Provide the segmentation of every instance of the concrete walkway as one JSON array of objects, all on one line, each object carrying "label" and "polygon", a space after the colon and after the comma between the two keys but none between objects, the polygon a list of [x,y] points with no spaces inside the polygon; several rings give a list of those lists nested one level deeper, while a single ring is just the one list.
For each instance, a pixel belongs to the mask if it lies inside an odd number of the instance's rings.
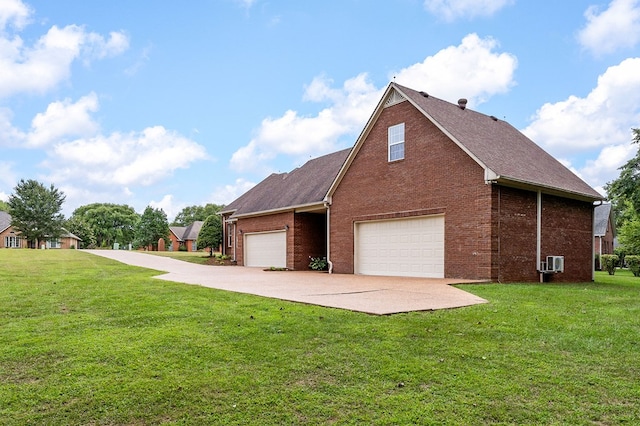
[{"label": "concrete walkway", "polygon": [[265,271],[260,268],[254,268],[234,266],[215,266],[199,265],[173,259],[140,252],[120,250],[83,250],[89,253],[112,259],[131,265],[168,272],[155,278],[164,280],[197,285],[224,290],[262,296],[272,298],[381,315],[404,312],[456,308],[488,302],[486,300],[451,286],[451,284],[476,282],[471,280],[387,277],[340,274],[332,274],[308,271]]}]

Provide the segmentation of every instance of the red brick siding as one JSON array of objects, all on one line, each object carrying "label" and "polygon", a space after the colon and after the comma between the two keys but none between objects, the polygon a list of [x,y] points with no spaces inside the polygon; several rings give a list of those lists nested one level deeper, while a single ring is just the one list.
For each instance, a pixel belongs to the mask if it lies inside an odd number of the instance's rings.
[{"label": "red brick siding", "polygon": [[[420,113],[407,102],[403,103],[384,109],[333,196],[331,211],[331,259],[336,273],[353,273],[354,241],[354,221],[366,216],[392,214],[400,211],[403,216],[422,215],[428,210],[445,214],[445,277],[490,279],[492,270],[491,256],[492,242],[488,237],[492,224],[491,207],[492,187],[484,183],[484,172],[482,168]],[[405,122],[405,159],[390,164],[387,160],[387,127]]]},{"label": "red brick siding", "polygon": [[327,253],[326,246],[326,215],[313,213],[299,213],[295,215],[294,240],[294,269],[299,270],[303,270],[307,269],[310,262],[310,257],[326,257]]},{"label": "red brick siding", "polygon": [[494,191],[496,203],[494,203],[494,212],[497,219],[493,234],[496,242],[495,253],[495,261],[497,268],[492,277],[494,281],[504,282],[531,281],[539,281],[536,262],[537,256],[537,193],[499,186],[495,186]]},{"label": "red brick siding", "polygon": [[593,207],[592,203],[545,195],[543,199],[542,224],[542,238],[541,253],[544,258],[549,255],[560,255],[565,257],[565,273],[550,275],[551,281],[564,282],[585,282],[593,280],[593,258],[592,254],[593,234]]}]

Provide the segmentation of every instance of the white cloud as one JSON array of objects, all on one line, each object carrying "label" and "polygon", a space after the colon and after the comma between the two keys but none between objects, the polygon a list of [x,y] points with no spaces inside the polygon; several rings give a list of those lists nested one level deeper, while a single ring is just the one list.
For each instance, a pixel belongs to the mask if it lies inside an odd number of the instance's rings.
[{"label": "white cloud", "polygon": [[64,138],[79,136],[90,136],[96,134],[99,127],[89,113],[98,111],[98,98],[95,93],[91,93],[74,103],[69,99],[51,103],[47,108],[46,112],[37,114],[32,121],[32,128],[26,139],[28,147],[40,147],[57,142]]},{"label": "white cloud", "polygon": [[69,77],[73,61],[82,57],[87,62],[91,60],[117,55],[128,48],[128,38],[122,33],[113,31],[107,39],[96,33],[86,32],[84,28],[76,25],[70,25],[63,28],[53,26],[31,47],[25,46],[22,39],[18,36],[10,37],[0,34],[0,98],[11,96],[20,93],[44,93]]},{"label": "white cloud", "polygon": [[150,201],[149,204],[152,208],[159,208],[163,210],[167,216],[169,222],[172,222],[175,217],[182,209],[185,205],[184,204],[176,205],[173,198],[173,194],[167,194],[159,201]]},{"label": "white cloud", "polygon": [[601,12],[597,6],[590,6],[584,14],[587,21],[586,25],[577,35],[579,43],[587,50],[598,56],[603,54],[612,53],[619,49],[632,47],[640,42],[640,0],[612,0],[608,9]]},{"label": "white cloud", "polygon": [[466,18],[470,19],[480,16],[491,16],[503,8],[513,3],[515,0],[424,0],[424,6],[428,11],[446,21],[453,21],[459,18]]},{"label": "white cloud", "polygon": [[427,58],[422,62],[400,70],[396,75],[396,81],[400,84],[423,91],[446,100],[454,101],[461,97],[467,98],[469,102],[469,107],[473,107],[485,101],[495,94],[507,92],[514,84],[514,74],[517,67],[517,57],[508,53],[498,53],[494,51],[499,46],[498,42],[492,38],[481,39],[476,33],[465,36],[460,45],[448,47]]},{"label": "white cloud", "polygon": [[8,201],[9,197],[10,196],[2,191],[0,191],[0,200],[4,201]]},{"label": "white cloud", "polygon": [[210,202],[217,204],[222,204],[227,205],[252,188],[257,184],[240,178],[235,181],[233,185],[229,185],[229,184],[215,188],[210,197]]},{"label": "white cloud", "polygon": [[371,113],[380,92],[367,79],[367,74],[361,74],[346,81],[341,89],[330,88],[331,81],[323,77],[316,77],[305,91],[304,99],[316,102],[323,101],[330,101],[331,105],[314,116],[302,116],[290,109],[280,118],[267,118],[263,120],[257,134],[246,146],[242,147],[233,154],[230,167],[238,171],[254,170],[264,167],[264,163],[280,154],[284,154],[300,158],[327,153],[337,148],[340,137],[357,132]]},{"label": "white cloud", "polygon": [[[264,119],[252,140],[233,154],[230,164],[233,169],[239,171],[261,171],[266,174],[271,169],[266,165],[278,155],[289,155],[300,161],[338,149],[341,140],[348,136],[351,145],[370,116],[384,89],[378,89],[369,80],[365,72],[344,82],[343,87],[333,87],[333,81],[323,76],[317,77],[307,86],[303,96],[304,101],[328,103],[326,107],[315,115],[302,116],[293,110],[286,111],[281,117]],[[513,78],[517,61],[513,55],[494,52],[499,44],[492,38],[481,39],[474,33],[464,38],[459,46],[451,46],[427,58],[422,62],[398,71],[395,75],[397,83],[422,90],[449,100],[456,100],[460,97],[468,98],[470,107],[486,100],[494,94],[507,92],[514,83]]]},{"label": "white cloud", "polygon": [[588,161],[578,169],[580,173],[591,185],[598,186],[617,177],[619,173],[617,169],[633,155],[637,146],[630,144],[632,137],[630,128],[637,127],[640,120],[640,58],[631,58],[609,68],[598,78],[597,85],[585,98],[571,96],[563,101],[544,104],[536,113],[530,125],[523,130],[525,134],[557,156],[578,156],[585,153],[601,152],[596,160]]},{"label": "white cloud", "polygon": [[9,25],[10,25],[19,30],[23,28],[28,24],[31,13],[30,8],[20,0],[3,0],[0,4],[0,33]]},{"label": "white cloud", "polygon": [[[115,133],[107,136],[100,135],[57,144],[49,154],[49,158],[43,165],[53,170],[51,181],[77,181],[83,185],[104,186],[119,186],[128,187],[134,185],[147,186],[169,176],[177,169],[186,168],[193,162],[207,158],[206,148],[174,132],[170,131],[161,126],[145,128],[142,132],[131,132],[127,134]],[[77,174],[82,171],[81,177]]]}]

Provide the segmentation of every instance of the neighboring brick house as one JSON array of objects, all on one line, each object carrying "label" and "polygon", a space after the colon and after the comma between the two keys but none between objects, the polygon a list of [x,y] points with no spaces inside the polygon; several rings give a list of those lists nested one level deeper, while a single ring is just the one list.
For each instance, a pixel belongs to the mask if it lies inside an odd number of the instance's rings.
[{"label": "neighboring brick house", "polygon": [[[512,126],[502,120],[467,109],[464,99],[456,105],[391,82],[352,149],[318,158],[287,174],[272,175],[232,203],[222,212],[225,238],[224,251],[236,259],[241,266],[284,266],[294,269],[306,269],[309,256],[326,255],[335,273],[482,279],[502,282],[537,281],[544,277],[557,281],[589,281],[593,279],[593,239],[594,201],[601,200],[601,195]],[[547,274],[546,256],[563,256],[563,274]]]},{"label": "neighboring brick house", "polygon": [[19,233],[15,231],[11,225],[11,215],[4,211],[0,211],[0,248],[22,248],[26,247],[26,243],[22,237],[20,237]]},{"label": "neighboring brick house", "polygon": [[[28,242],[22,237],[21,237],[19,232],[14,230],[11,226],[11,215],[0,210],[0,248],[38,248],[33,240]],[[66,249],[73,248],[77,248],[82,239],[67,230],[63,228],[62,234],[59,238],[46,240],[41,242],[46,249],[54,249],[61,248]]]},{"label": "neighboring brick house", "polygon": [[166,245],[166,250],[173,251],[177,251],[182,246],[184,246],[188,252],[193,252],[199,249],[196,243],[199,232],[204,222],[202,221],[195,221],[187,227],[174,226],[170,226],[170,244]]},{"label": "neighboring brick house", "polygon": [[615,221],[614,221],[612,205],[609,202],[595,207],[594,214],[594,254],[599,256],[605,254],[614,254],[614,242],[616,235]]}]

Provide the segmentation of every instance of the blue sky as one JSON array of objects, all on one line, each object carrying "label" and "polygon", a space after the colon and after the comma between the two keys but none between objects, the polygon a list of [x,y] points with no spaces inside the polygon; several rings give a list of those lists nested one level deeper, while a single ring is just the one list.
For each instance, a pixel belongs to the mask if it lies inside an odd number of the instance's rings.
[{"label": "blue sky", "polygon": [[164,208],[170,219],[187,205],[230,202],[270,173],[289,171],[311,158],[352,146],[390,80],[452,102],[466,96],[472,109],[506,119],[597,189],[618,176],[618,168],[639,148],[631,143],[631,127],[640,127],[640,0],[529,1],[521,0],[389,0],[385,2],[358,0],[323,1],[201,0],[180,3],[172,1],[0,0],[0,199],[6,199],[20,179],[34,179],[60,188],[67,196],[63,212],[69,216],[77,206],[95,202],[127,203],[141,213],[147,205]]}]

